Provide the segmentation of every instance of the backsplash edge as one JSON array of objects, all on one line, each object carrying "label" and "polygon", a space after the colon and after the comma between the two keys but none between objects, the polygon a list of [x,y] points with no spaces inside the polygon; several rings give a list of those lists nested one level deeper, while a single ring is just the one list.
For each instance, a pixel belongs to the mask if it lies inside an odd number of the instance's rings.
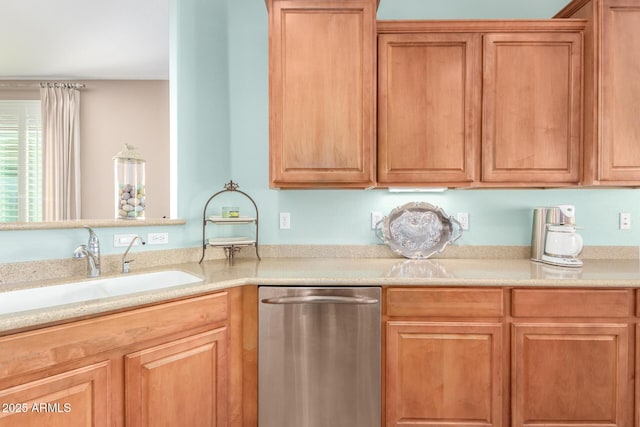
[{"label": "backsplash edge", "polygon": [[[394,253],[385,245],[263,245],[258,248],[261,258],[347,258],[352,259],[363,258],[402,258]],[[41,280],[66,279],[73,277],[81,277],[85,275],[86,262],[69,258],[9,263],[0,263],[0,286]],[[530,246],[466,246],[451,245],[444,252],[433,258],[440,259],[525,259],[530,257]],[[135,262],[132,266],[133,272],[137,269],[150,268],[198,262],[202,253],[202,247],[187,248],[139,252],[135,256]],[[640,259],[640,250],[639,246],[589,246],[584,248],[580,258],[585,259]],[[102,260],[102,275],[116,274],[120,271],[121,255],[103,255]],[[210,249],[206,253],[205,261],[224,259],[224,252]],[[255,258],[255,251],[249,248],[235,256],[239,258]]]}]

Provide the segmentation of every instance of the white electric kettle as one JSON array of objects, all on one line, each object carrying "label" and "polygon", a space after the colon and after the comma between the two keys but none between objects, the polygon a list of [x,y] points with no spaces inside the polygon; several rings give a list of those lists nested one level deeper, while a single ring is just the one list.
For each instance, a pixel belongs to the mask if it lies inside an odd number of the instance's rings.
[{"label": "white electric kettle", "polygon": [[560,205],[548,207],[542,207],[534,209],[532,236],[531,260],[559,266],[578,267],[584,265],[578,256],[583,251],[583,239],[576,230],[575,219],[575,207],[571,205]]},{"label": "white electric kettle", "polygon": [[557,257],[576,257],[582,252],[583,246],[583,240],[581,235],[576,233],[575,226],[567,225],[548,225],[545,242],[545,254]]}]

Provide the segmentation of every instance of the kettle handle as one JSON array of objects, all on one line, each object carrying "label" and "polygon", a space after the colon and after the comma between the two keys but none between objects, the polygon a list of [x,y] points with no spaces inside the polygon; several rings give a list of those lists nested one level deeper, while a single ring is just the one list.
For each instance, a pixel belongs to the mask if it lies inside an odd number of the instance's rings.
[{"label": "kettle handle", "polygon": [[582,252],[583,248],[584,245],[582,236],[580,234],[576,233],[574,235],[578,243],[579,250],[577,251],[576,256],[577,256]]}]

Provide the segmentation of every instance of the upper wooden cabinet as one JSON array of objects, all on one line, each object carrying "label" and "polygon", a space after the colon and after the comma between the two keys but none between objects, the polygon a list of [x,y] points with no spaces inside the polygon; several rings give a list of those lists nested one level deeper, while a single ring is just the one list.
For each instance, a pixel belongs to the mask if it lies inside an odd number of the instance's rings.
[{"label": "upper wooden cabinet", "polygon": [[503,34],[488,34],[484,36],[482,152],[482,181],[487,182],[535,184],[576,184],[580,182],[582,93],[582,34],[578,32],[567,32],[554,31],[538,33],[523,32]]},{"label": "upper wooden cabinet", "polygon": [[580,183],[581,174],[582,56],[583,20],[555,20],[519,21],[502,20],[498,21],[378,21],[378,182],[382,185],[444,185],[456,187],[509,186],[563,186]]},{"label": "upper wooden cabinet", "polygon": [[369,187],[374,184],[375,122],[376,0],[346,0],[336,1],[300,0],[269,0],[269,39],[270,181],[272,187]]},{"label": "upper wooden cabinet", "polygon": [[434,183],[453,186],[468,186],[479,178],[477,163],[479,148],[480,87],[479,82],[481,35],[469,33],[426,33],[402,33],[380,34],[378,41],[378,180],[381,185]]},{"label": "upper wooden cabinet", "polygon": [[585,156],[585,184],[624,185],[640,185],[640,102],[640,81],[637,74],[640,69],[640,2],[636,0],[577,0],[572,2],[559,13],[557,17],[573,17],[587,19],[588,23],[585,33],[585,109],[584,132]]}]

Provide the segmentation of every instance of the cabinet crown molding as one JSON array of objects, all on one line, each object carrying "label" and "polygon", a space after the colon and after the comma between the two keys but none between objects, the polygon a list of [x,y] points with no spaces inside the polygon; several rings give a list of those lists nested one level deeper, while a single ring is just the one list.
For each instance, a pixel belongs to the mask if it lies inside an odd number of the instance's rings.
[{"label": "cabinet crown molding", "polygon": [[507,20],[502,19],[498,20],[377,20],[377,34],[393,33],[447,32],[445,33],[466,32],[517,32],[521,31],[534,32],[544,32],[552,30],[555,32],[565,32],[584,31],[588,20],[580,19],[564,19],[560,20],[552,19],[522,20]]},{"label": "cabinet crown molding", "polygon": [[[270,4],[274,2],[275,1],[288,1],[293,2],[297,0],[295,0],[265,0],[265,2],[267,10],[270,10]],[[337,2],[356,1],[368,1],[366,0],[332,0]],[[380,0],[377,0],[376,3],[376,11],[379,6]],[[299,1],[310,1],[308,0],[298,0]]]}]

